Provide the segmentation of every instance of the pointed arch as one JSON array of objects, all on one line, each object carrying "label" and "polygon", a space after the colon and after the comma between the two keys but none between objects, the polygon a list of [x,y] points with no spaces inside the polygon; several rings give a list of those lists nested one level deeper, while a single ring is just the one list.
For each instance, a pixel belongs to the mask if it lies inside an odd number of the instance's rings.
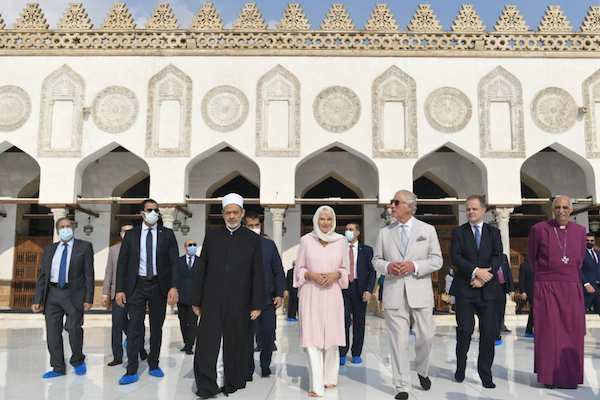
[{"label": "pointed arch", "polygon": [[[26,192],[27,197],[33,197],[39,190],[39,182],[41,169],[39,163],[31,155],[8,142],[4,142],[0,147],[5,149],[0,154],[0,197],[18,197]],[[23,191],[27,186],[30,190]]]},{"label": "pointed arch", "polygon": [[360,198],[364,198],[364,195],[361,189],[357,185],[335,172],[331,171],[320,178],[316,180],[304,189],[301,193],[301,197],[305,197],[306,193],[315,187],[319,185],[328,179],[331,178],[335,179],[355,193]]}]

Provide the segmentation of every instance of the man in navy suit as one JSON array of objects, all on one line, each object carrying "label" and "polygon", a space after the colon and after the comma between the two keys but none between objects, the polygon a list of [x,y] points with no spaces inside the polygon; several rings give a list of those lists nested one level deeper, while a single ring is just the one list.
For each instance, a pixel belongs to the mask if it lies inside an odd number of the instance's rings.
[{"label": "man in navy suit", "polygon": [[501,289],[499,296],[499,300],[496,312],[497,312],[497,327],[496,331],[495,344],[498,345],[502,344],[501,332],[505,332],[510,333],[511,331],[504,325],[506,302],[506,294],[509,294],[511,300],[514,300],[515,288],[511,270],[508,258],[505,253],[503,255],[503,262],[498,271],[498,277]]},{"label": "man in navy suit", "polygon": [[586,243],[587,249],[583,264],[581,271],[582,282],[585,290],[584,293],[585,307],[586,311],[593,304],[596,313],[600,314],[600,294],[599,290],[600,282],[600,268],[599,264],[600,256],[600,252],[594,248],[595,244],[595,237],[593,233],[587,233],[586,238]]},{"label": "man in navy suit", "polygon": [[359,242],[358,238],[360,234],[360,225],[354,221],[346,225],[346,230],[345,235],[349,242],[349,284],[348,288],[342,290],[344,300],[345,322],[346,346],[340,348],[340,364],[344,365],[346,362],[350,339],[349,332],[351,320],[353,324],[353,333],[351,354],[352,354],[351,362],[357,364],[362,362],[361,355],[364,342],[364,335],[367,305],[371,298],[376,279],[376,274],[372,264],[373,254],[373,248]]},{"label": "man in navy suit", "polygon": [[452,264],[456,272],[449,294],[456,297],[457,343],[456,347],[457,367],[455,374],[456,381],[461,382],[465,380],[465,372],[468,352],[475,324],[474,315],[478,315],[480,336],[479,345],[478,372],[484,388],[494,388],[491,369],[493,362],[495,349],[494,340],[497,316],[496,309],[501,290],[498,278],[498,272],[503,260],[502,242],[499,230],[483,222],[483,217],[486,211],[486,203],[484,197],[477,195],[471,195],[466,202],[466,211],[469,222],[453,229],[451,237],[450,252]]},{"label": "man in navy suit", "polygon": [[[260,335],[256,335],[261,343],[256,344],[261,348],[260,355],[261,377],[267,377],[271,374],[270,365],[272,356],[275,337],[276,321],[276,311],[282,304],[283,294],[285,286],[285,277],[282,262],[277,248],[274,242],[266,238],[261,235],[261,224],[259,216],[256,212],[249,211],[245,215],[245,226],[260,236],[261,240],[266,287],[267,307],[254,322],[253,329],[260,329]],[[253,354],[251,353],[248,375],[248,380],[251,381],[255,367]],[[254,333],[251,337],[253,341]]]},{"label": "man in navy suit", "polygon": [[[53,370],[44,374],[42,378],[52,378],[65,375],[66,371],[64,356],[62,332],[63,328],[68,332],[72,353],[70,361],[77,375],[84,375],[87,370],[85,360],[85,356],[82,351],[83,341],[83,326],[84,313],[91,309],[94,296],[94,254],[92,244],[86,241],[74,239],[72,221],[66,218],[60,218],[56,223],[56,228],[61,241],[49,245],[44,248],[42,258],[42,266],[36,288],[32,306],[32,311],[36,313],[40,311],[43,304],[46,324],[47,344],[50,355],[50,362]],[[66,314],[66,323],[63,325],[63,319]]]},{"label": "man in navy suit", "polygon": [[178,289],[179,294],[178,309],[178,316],[180,323],[180,327],[184,343],[184,347],[180,350],[185,352],[189,355],[193,355],[193,348],[197,334],[198,317],[193,311],[191,305],[187,302],[190,295],[195,277],[198,257],[197,256],[197,243],[190,239],[185,242],[184,246],[186,253],[179,258]]}]

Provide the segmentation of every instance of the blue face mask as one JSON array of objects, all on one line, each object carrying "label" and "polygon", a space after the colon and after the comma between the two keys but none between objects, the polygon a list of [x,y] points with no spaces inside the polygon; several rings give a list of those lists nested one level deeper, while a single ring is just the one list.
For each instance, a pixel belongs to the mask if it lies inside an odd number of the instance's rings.
[{"label": "blue face mask", "polygon": [[346,237],[348,241],[353,241],[355,237],[355,235],[354,231],[350,231],[349,230],[345,231],[345,237]]},{"label": "blue face mask", "polygon": [[195,255],[197,252],[197,247],[193,246],[191,246],[187,248],[187,252],[191,255]]},{"label": "blue face mask", "polygon": [[64,241],[69,241],[72,237],[73,239],[73,230],[70,228],[64,228],[58,231],[60,239]]},{"label": "blue face mask", "polygon": [[586,245],[587,249],[591,249],[590,250],[594,248],[595,247],[594,243],[586,243]]}]

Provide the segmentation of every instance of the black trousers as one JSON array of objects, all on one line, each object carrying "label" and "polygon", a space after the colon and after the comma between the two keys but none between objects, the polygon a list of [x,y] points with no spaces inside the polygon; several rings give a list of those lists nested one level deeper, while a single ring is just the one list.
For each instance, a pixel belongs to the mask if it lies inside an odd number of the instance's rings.
[{"label": "black trousers", "polygon": [[178,303],[178,316],[180,324],[180,328],[182,335],[184,343],[184,347],[191,350],[193,347],[196,339],[198,327],[198,316],[194,313],[191,305],[186,304],[182,303]]},{"label": "black trousers", "polygon": [[150,281],[143,277],[138,277],[136,285],[131,296],[126,299],[129,306],[129,314],[130,318],[128,330],[128,340],[127,347],[128,359],[127,374],[130,375],[137,373],[139,364],[138,355],[142,339],[143,323],[146,311],[146,304],[148,302],[150,326],[150,352],[148,356],[148,364],[150,369],[154,369],[158,368],[160,351],[162,340],[162,328],[165,320],[166,304],[166,295],[162,294],[159,287],[157,277]]},{"label": "black trousers", "polygon": [[287,318],[293,319],[297,319],[298,309],[298,296],[297,292],[287,292],[289,293],[288,302],[288,309]]},{"label": "black trousers", "polygon": [[[257,337],[257,344],[261,347],[260,358],[260,367],[269,367],[271,363],[273,350],[273,344],[275,339],[276,321],[276,311],[274,305],[270,304],[266,309],[262,311],[260,316],[255,320],[256,324],[252,323],[251,348],[248,373],[251,375],[255,371],[254,348],[254,338],[255,332]],[[258,332],[260,329],[260,335]]]},{"label": "black trousers", "polygon": [[478,315],[480,336],[479,343],[478,372],[482,382],[492,382],[492,377],[491,368],[493,363],[495,352],[495,346],[494,341],[497,318],[496,311],[498,300],[485,300],[481,291],[476,290],[474,298],[456,297],[457,344],[456,350],[457,364],[457,371],[464,372],[466,368],[467,359],[467,355],[475,325],[475,315]]},{"label": "black trousers", "polygon": [[500,330],[504,324],[505,315],[506,301],[506,293],[502,293],[504,294],[498,299],[496,311],[496,327],[495,340],[501,340],[501,334]]},{"label": "black trousers", "polygon": [[363,348],[366,317],[367,303],[362,301],[362,293],[359,293],[357,279],[348,285],[348,289],[344,290],[343,292],[345,319],[345,324],[346,346],[339,348],[340,357],[345,357],[349,349],[350,337],[349,332],[352,321],[353,332],[351,353],[353,357],[360,357]]},{"label": "black trousers", "polygon": [[[68,289],[62,289],[50,286],[48,289],[48,295],[44,307],[47,337],[47,344],[50,355],[50,363],[54,371],[61,374],[66,374],[66,366],[64,356],[63,339],[62,334],[63,328],[68,332],[72,355],[69,363],[76,368],[84,363],[85,357],[82,351],[83,341],[83,310],[79,310],[74,307],[71,300],[70,294]],[[66,322],[63,326],[63,319],[66,314]]]},{"label": "black trousers", "polygon": [[600,290],[597,290],[593,293],[588,293],[584,286],[583,290],[584,294],[585,309],[586,311],[591,307],[589,306],[594,305],[594,309],[596,313],[600,314]]},{"label": "black trousers", "polygon": [[525,332],[533,334],[533,312],[534,314],[533,307],[533,296],[527,300],[529,302],[530,308],[530,312],[529,312],[527,324]]},{"label": "black trousers", "polygon": [[[123,334],[127,335],[129,323],[128,310],[128,303],[126,303],[124,308],[119,306],[113,298],[112,303],[112,320],[111,343],[113,355],[115,360],[122,360],[123,356]],[[144,349],[145,333],[145,325],[142,328],[142,339],[140,342],[140,346],[139,350],[140,352]],[[143,320],[141,324],[145,324]]]}]

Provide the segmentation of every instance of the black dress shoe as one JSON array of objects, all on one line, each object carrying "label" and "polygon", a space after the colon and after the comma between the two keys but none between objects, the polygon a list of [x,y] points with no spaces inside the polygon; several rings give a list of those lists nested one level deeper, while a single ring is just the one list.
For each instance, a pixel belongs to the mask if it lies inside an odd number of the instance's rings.
[{"label": "black dress shoe", "polygon": [[187,347],[184,346],[184,347],[179,350],[182,352],[183,352],[187,350]]},{"label": "black dress shoe", "polygon": [[271,372],[270,367],[261,367],[261,376],[263,377],[267,377],[271,375]]},{"label": "black dress shoe", "polygon": [[249,373],[247,377],[246,381],[249,382],[253,381],[253,374],[251,373]]},{"label": "black dress shoe", "polygon": [[193,349],[186,349],[185,353],[188,355],[192,355],[194,354],[192,350]]},{"label": "black dress shoe", "polygon": [[148,354],[145,349],[142,349],[139,354],[141,360],[143,361],[147,359],[148,358]]},{"label": "black dress shoe", "polygon": [[463,382],[465,378],[465,372],[463,371],[456,371],[455,374],[455,380],[458,382]]},{"label": "black dress shoe", "polygon": [[545,384],[544,386],[548,389],[555,389],[558,387],[555,385],[551,385]]},{"label": "black dress shoe", "polygon": [[494,388],[497,386],[491,381],[487,382],[482,382],[483,386],[486,388]]},{"label": "black dress shoe", "polygon": [[124,362],[121,360],[115,359],[106,365],[110,366],[114,366],[122,364]]},{"label": "black dress shoe", "polygon": [[409,397],[408,392],[399,392],[395,397],[395,399],[407,400]]},{"label": "black dress shoe", "polygon": [[419,380],[421,385],[424,390],[429,390],[431,387],[431,379],[430,381],[429,377],[424,377],[418,374]]},{"label": "black dress shoe", "polygon": [[206,393],[198,391],[197,390],[196,395],[201,399],[209,399],[214,398],[217,396],[215,395],[210,393]]}]

